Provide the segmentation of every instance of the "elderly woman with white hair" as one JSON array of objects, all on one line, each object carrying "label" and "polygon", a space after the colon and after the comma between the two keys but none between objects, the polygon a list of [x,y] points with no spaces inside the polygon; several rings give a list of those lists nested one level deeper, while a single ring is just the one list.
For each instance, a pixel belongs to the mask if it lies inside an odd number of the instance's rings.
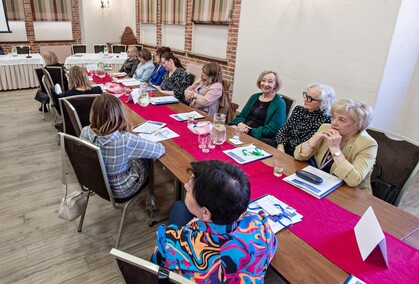
[{"label": "elderly woman with white hair", "polygon": [[330,110],[335,98],[335,92],[330,86],[319,84],[312,84],[307,87],[305,92],[303,92],[304,104],[303,106],[297,106],[294,108],[290,117],[285,124],[276,135],[274,145],[277,149],[290,155],[293,155],[296,146],[309,139],[317,131],[322,123],[331,123]]},{"label": "elderly woman with white hair", "polygon": [[378,146],[376,141],[365,131],[372,119],[372,108],[361,102],[348,99],[342,99],[333,104],[331,109],[332,119],[331,124],[323,124],[313,137],[297,146],[294,152],[294,157],[298,160],[307,160],[314,156],[317,167],[338,177],[344,181],[349,187],[357,187],[366,191],[372,193],[370,181],[371,171],[376,159],[377,150]]}]

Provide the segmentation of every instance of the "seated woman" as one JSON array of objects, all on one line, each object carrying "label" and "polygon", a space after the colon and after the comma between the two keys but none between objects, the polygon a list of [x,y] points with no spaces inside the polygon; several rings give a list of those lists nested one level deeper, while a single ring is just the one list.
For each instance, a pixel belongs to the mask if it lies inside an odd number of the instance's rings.
[{"label": "seated woman", "polygon": [[216,63],[209,63],[203,66],[201,78],[197,80],[194,84],[188,87],[185,91],[185,97],[186,101],[190,103],[190,106],[196,108],[209,115],[209,116],[213,116],[214,113],[218,112],[219,104],[219,99],[221,98],[223,90],[222,82],[222,78],[221,67]]},{"label": "seated woman", "polygon": [[331,111],[332,117],[331,124],[323,124],[311,138],[296,147],[294,153],[294,157],[298,160],[307,160],[313,157],[318,168],[330,173],[340,178],[349,186],[365,190],[370,193],[372,193],[370,181],[371,172],[377,155],[377,142],[365,131],[372,119],[372,108],[361,102],[348,99],[338,101],[332,105]]},{"label": "seated woman", "polygon": [[163,77],[163,80],[160,86],[155,86],[160,93],[164,95],[170,95],[175,97],[181,102],[186,104],[184,92],[189,85],[189,77],[179,59],[170,52],[166,52],[161,56],[161,60],[164,67],[165,67],[166,71]]},{"label": "seated woman", "polygon": [[95,99],[92,105],[90,115],[90,121],[91,125],[83,128],[80,137],[81,138],[100,147],[104,160],[110,186],[115,198],[127,198],[136,194],[147,179],[151,172],[153,161],[150,159],[156,159],[160,157],[165,153],[165,149],[162,144],[149,141],[131,133],[132,128],[124,111],[124,108],[120,100],[114,96],[105,93]]},{"label": "seated woman", "polygon": [[44,53],[43,56],[46,66],[45,65],[46,68],[51,67],[61,67],[63,71],[63,86],[60,86],[64,89],[61,91],[65,92],[64,91],[68,90],[68,80],[66,74],[66,69],[63,64],[59,63],[58,57],[57,56],[54,52],[50,51],[48,51]]},{"label": "seated woman", "polygon": [[64,93],[63,96],[65,97],[83,94],[100,94],[102,93],[102,89],[98,86],[92,87],[92,86],[89,81],[89,79],[86,72],[84,68],[77,66],[73,66],[69,71],[68,75],[69,77],[69,90]]},{"label": "seated woman", "polygon": [[141,82],[149,82],[150,79],[154,68],[154,65],[152,61],[152,57],[150,51],[147,49],[143,48],[139,53],[139,59],[140,63],[139,63],[135,72],[133,76],[133,78]]},{"label": "seated woman", "polygon": [[164,225],[159,226],[157,230],[157,241],[152,258],[152,262],[175,272],[190,280],[200,283],[263,283],[263,279],[270,262],[274,255],[277,248],[277,239],[270,227],[266,216],[246,212],[250,198],[250,183],[244,171],[238,166],[216,160],[191,162],[191,175],[189,181],[185,185],[186,194],[185,201],[178,201],[172,210],[171,214],[182,214],[188,210],[198,218],[186,221],[177,218],[178,224]]},{"label": "seated woman", "polygon": [[335,96],[334,90],[330,86],[318,84],[312,84],[307,87],[306,92],[303,91],[304,105],[295,107],[290,117],[276,135],[276,143],[277,149],[290,155],[293,155],[296,146],[312,137],[315,132],[316,132],[322,123],[331,123],[330,110],[331,106],[334,102]]},{"label": "seated woman", "polygon": [[163,79],[163,75],[165,74],[166,70],[163,65],[161,61],[161,55],[167,52],[171,52],[171,49],[168,47],[163,47],[165,46],[158,48],[156,51],[155,58],[154,56],[156,66],[155,67],[152,73],[151,80],[150,78],[150,83],[157,86],[161,84]]},{"label": "seated woman", "polygon": [[119,70],[119,72],[125,72],[127,77],[133,77],[134,73],[136,70],[139,63],[138,55],[138,51],[136,47],[134,46],[129,46],[127,53],[128,58],[125,61],[122,66]]},{"label": "seated woman", "polygon": [[278,131],[284,124],[286,119],[286,108],[285,101],[276,92],[282,87],[282,83],[276,72],[272,71],[263,71],[260,75],[257,81],[257,87],[261,89],[262,93],[256,93],[252,95],[242,110],[229,124],[240,131],[248,134],[260,140],[264,141],[264,139],[272,139]]}]

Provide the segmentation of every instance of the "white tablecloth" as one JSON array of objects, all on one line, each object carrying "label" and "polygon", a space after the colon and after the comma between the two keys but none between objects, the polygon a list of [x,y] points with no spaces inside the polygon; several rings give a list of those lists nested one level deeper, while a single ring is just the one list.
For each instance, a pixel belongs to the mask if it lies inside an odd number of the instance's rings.
[{"label": "white tablecloth", "polygon": [[107,56],[101,53],[85,53],[83,54],[77,54],[67,57],[65,61],[65,65],[67,69],[71,68],[73,66],[80,66],[84,67],[88,64],[98,63],[103,62],[106,66],[110,67],[114,70],[119,70],[126,59],[127,58],[126,54],[110,54]]},{"label": "white tablecloth", "polygon": [[10,54],[6,55],[0,55],[0,90],[9,90],[36,87],[38,86],[38,82],[36,74],[34,70],[36,68],[44,67],[45,63],[43,57],[39,54],[31,54],[32,58],[26,58],[27,55],[23,54],[20,54],[14,57]]}]

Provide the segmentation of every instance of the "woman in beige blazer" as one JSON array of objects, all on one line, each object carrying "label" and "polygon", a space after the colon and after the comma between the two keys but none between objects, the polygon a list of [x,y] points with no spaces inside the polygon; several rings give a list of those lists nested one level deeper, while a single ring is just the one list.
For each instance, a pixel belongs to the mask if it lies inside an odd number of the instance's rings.
[{"label": "woman in beige blazer", "polygon": [[375,162],[378,147],[377,143],[365,130],[368,126],[372,118],[372,108],[361,102],[347,99],[337,101],[331,108],[332,119],[331,124],[325,124],[321,125],[318,131],[308,140],[297,146],[294,152],[294,157],[298,160],[307,160],[313,157],[318,168],[331,173],[340,178],[350,187],[357,187],[366,191],[372,193],[370,178],[372,168]]}]

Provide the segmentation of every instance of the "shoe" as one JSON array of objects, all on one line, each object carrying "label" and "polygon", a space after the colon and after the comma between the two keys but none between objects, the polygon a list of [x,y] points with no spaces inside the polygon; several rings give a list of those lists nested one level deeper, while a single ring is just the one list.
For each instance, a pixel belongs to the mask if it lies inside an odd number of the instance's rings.
[{"label": "shoe", "polygon": [[63,132],[63,123],[58,123],[53,126],[60,132]]},{"label": "shoe", "polygon": [[[48,109],[45,105],[44,107],[44,113],[47,113],[48,111]],[[39,111],[43,112],[42,111],[42,105],[39,109]]]}]

